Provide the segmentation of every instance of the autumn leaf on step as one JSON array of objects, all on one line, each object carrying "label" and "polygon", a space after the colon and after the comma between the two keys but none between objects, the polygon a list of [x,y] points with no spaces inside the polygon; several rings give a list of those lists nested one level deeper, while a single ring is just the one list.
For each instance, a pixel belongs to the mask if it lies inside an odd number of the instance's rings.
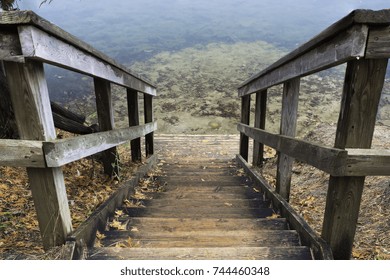
[{"label": "autumn leaf on step", "polygon": [[139,232],[138,228],[136,227],[132,227],[130,231],[133,232]]},{"label": "autumn leaf on step", "polygon": [[115,215],[116,217],[120,217],[124,215],[124,212],[121,210],[115,210]]},{"label": "autumn leaf on step", "polygon": [[99,248],[103,247],[102,243],[101,242],[99,239],[96,239],[95,242],[94,247]]},{"label": "autumn leaf on step", "polygon": [[233,204],[225,202],[224,204],[225,206],[232,207],[233,205]]},{"label": "autumn leaf on step", "polygon": [[119,230],[126,230],[126,225],[125,225],[121,223],[117,220],[113,220],[110,224],[109,222],[109,226],[112,228]]},{"label": "autumn leaf on step", "polygon": [[260,190],[256,189],[258,188],[253,188],[253,189],[256,193],[260,193]]},{"label": "autumn leaf on step", "polygon": [[102,240],[102,239],[106,238],[106,236],[98,231],[96,233],[96,237],[98,240]]},{"label": "autumn leaf on step", "polygon": [[267,219],[275,219],[280,218],[280,215],[276,213],[271,214],[273,215],[267,217]]}]

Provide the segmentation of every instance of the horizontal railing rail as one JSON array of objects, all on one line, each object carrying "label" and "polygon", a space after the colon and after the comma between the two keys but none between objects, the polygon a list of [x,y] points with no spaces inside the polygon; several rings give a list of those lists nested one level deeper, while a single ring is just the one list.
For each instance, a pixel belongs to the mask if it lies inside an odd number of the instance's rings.
[{"label": "horizontal railing rail", "polygon": [[[111,176],[119,173],[118,158],[116,147],[130,141],[132,161],[137,162],[142,160],[141,137],[145,137],[145,157],[152,157],[154,153],[154,131],[158,128],[153,116],[153,98],[156,94],[156,88],[152,83],[141,77],[94,48],[30,11],[14,11],[0,13],[0,57],[8,84],[13,111],[21,140],[4,139],[0,141],[0,165],[26,167],[36,210],[44,246],[47,249],[54,246],[63,244],[73,231],[63,174],[61,166],[97,153],[103,153],[102,159],[105,173]],[[63,139],[57,139],[47,84],[43,64],[51,64],[66,69],[82,73],[93,78],[94,84],[99,132]],[[129,127],[117,129],[115,127],[111,87],[112,83],[124,87],[127,92],[127,99]],[[144,96],[144,124],[140,125],[139,114],[139,94]]]},{"label": "horizontal railing rail", "polygon": [[[280,202],[273,205],[283,205],[281,212],[286,211],[284,205],[288,202],[290,193],[292,166],[295,159],[313,166],[330,174],[330,178],[322,231],[322,238],[329,244],[336,259],[349,259],[351,255],[365,176],[390,176],[390,150],[371,150],[371,145],[380,98],[385,78],[390,50],[390,9],[380,11],[356,10],[331,26],[308,42],[241,84],[238,89],[238,94],[241,99],[241,122],[237,127],[240,133],[240,149],[239,162],[248,170],[249,137],[254,139],[253,150],[253,166],[261,166],[263,162],[264,145],[274,148],[278,153],[275,195],[269,190],[270,186],[251,172],[253,177],[273,199]],[[300,87],[300,78],[344,63],[347,64],[339,119],[336,134],[335,145],[331,148],[295,138],[298,112],[298,102]],[[283,84],[283,91],[280,130],[279,135],[265,131],[268,88]],[[250,127],[251,94],[256,94],[254,127]],[[304,225],[297,228],[309,243],[315,241]],[[318,252],[321,251],[319,245],[308,244]]]}]

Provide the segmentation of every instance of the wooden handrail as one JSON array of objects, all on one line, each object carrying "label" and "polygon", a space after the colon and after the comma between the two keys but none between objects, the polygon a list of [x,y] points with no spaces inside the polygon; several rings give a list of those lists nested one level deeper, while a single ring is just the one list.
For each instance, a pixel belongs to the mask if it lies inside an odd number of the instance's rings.
[{"label": "wooden handrail", "polygon": [[[152,95],[156,95],[155,86],[150,82],[134,73],[124,66],[58,27],[40,17],[31,11],[0,12],[0,26],[6,26],[8,31],[8,35],[12,38],[9,48],[13,47],[7,56],[0,57],[0,60],[17,61],[21,62],[25,59],[35,59],[88,75],[101,78],[125,87],[135,89],[140,92]],[[16,28],[13,32],[9,32],[11,27]]]},{"label": "wooden handrail", "polygon": [[[365,176],[371,175],[375,176],[390,175],[390,150],[370,150],[380,98],[390,54],[390,9],[378,11],[364,10],[354,11],[312,39],[240,85],[237,93],[242,100],[241,123],[237,125],[240,132],[240,161],[248,160],[249,138],[254,138],[253,165],[261,166],[265,144],[278,151],[276,182],[276,193],[288,203],[290,192],[292,168],[294,158],[318,168],[330,174],[329,186],[322,233],[322,237],[329,243],[336,259],[350,259]],[[335,144],[333,148],[324,147],[295,138],[298,108],[300,78],[343,63],[347,63],[340,114],[336,134]],[[265,131],[267,92],[269,88],[282,83],[283,87],[280,134],[274,134]],[[250,100],[253,93],[256,93],[255,116],[255,127],[250,127]],[[267,187],[262,184],[266,191]]]},{"label": "wooden handrail", "polygon": [[[262,71],[254,75],[239,86],[239,96],[258,92],[264,89],[284,82],[290,79],[304,76],[344,63],[346,61],[364,57],[371,54],[373,48],[376,49],[372,45],[379,41],[383,37],[389,38],[386,32],[380,32],[383,28],[388,27],[390,20],[390,9],[377,11],[367,10],[355,10],[345,17],[329,27],[309,41],[274,63]],[[369,34],[368,29],[374,33],[380,31],[375,35],[376,39],[368,40]]]},{"label": "wooden handrail", "polygon": [[[153,84],[77,38],[30,11],[0,12],[0,60],[4,66],[8,84],[14,113],[21,140],[0,140],[0,164],[26,167],[33,196],[42,237],[45,249],[64,244],[69,234],[73,231],[63,174],[61,167],[68,163],[99,152],[103,153],[102,159],[105,173],[111,176],[118,174],[118,159],[116,146],[131,140],[132,161],[141,161],[141,137],[145,137],[146,157],[153,157],[153,133],[158,127],[153,118],[153,98],[156,94],[156,88]],[[99,127],[101,132],[56,141],[56,135],[47,84],[44,71],[44,62],[93,77]],[[114,116],[111,88],[112,83],[125,87],[128,93],[129,128],[115,129]],[[139,93],[143,94],[145,107],[144,112],[145,124],[139,126],[138,97]]]}]

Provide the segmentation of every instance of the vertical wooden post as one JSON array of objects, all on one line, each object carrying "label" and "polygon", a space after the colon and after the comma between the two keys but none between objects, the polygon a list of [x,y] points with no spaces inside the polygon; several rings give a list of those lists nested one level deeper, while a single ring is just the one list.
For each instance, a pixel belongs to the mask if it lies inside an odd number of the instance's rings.
[{"label": "vertical wooden post", "polygon": [[[98,78],[94,78],[94,84],[96,99],[97,110],[98,120],[99,126],[101,131],[108,131],[114,129],[114,118],[112,105],[111,90],[111,85],[108,81]],[[116,147],[114,147],[102,152],[103,156],[103,161],[104,171],[106,175],[113,176],[119,176],[118,157]]]},{"label": "vertical wooden post", "polygon": [[[139,118],[138,93],[136,90],[132,89],[127,89],[127,96],[128,112],[129,126],[138,126],[139,124]],[[131,140],[131,153],[132,161],[135,162],[141,161],[142,157],[141,152],[141,140],[142,139],[138,138],[137,139]]]},{"label": "vertical wooden post", "polygon": [[[248,125],[249,125],[250,121],[250,107],[251,95],[246,95],[242,97],[241,98],[241,123]],[[248,160],[249,146],[249,138],[244,133],[240,133],[240,154],[247,162]]]},{"label": "vertical wooden post", "polygon": [[[44,74],[43,63],[28,61],[24,64],[9,62],[4,63],[14,111],[18,129],[21,139],[32,140],[50,141],[56,138],[56,133],[53,120],[47,86]],[[61,168],[27,168],[30,186],[36,210],[43,243],[45,249],[64,244],[68,235],[72,232],[71,218],[68,203],[63,175]]]},{"label": "vertical wooden post", "polygon": [[[294,137],[296,132],[297,116],[299,96],[300,78],[296,78],[291,80],[284,83],[282,106],[282,110],[280,130],[280,134],[283,135]],[[291,182],[292,167],[294,159],[282,153],[278,153],[277,171],[276,186],[276,191],[287,201],[289,201]]]},{"label": "vertical wooden post", "polygon": [[[153,96],[146,94],[144,94],[144,109],[145,123],[153,122]],[[146,157],[147,157],[154,154],[154,132],[153,132],[146,135],[145,138]]]},{"label": "vertical wooden post", "polygon": [[[262,129],[265,129],[266,115],[267,92],[267,91],[268,90],[263,90],[265,91],[258,92],[256,93],[255,114],[254,127]],[[261,166],[263,162],[264,158],[264,144],[258,142],[254,140],[253,149],[253,166]]]},{"label": "vertical wooden post", "polygon": [[[374,131],[377,112],[384,81],[387,65],[387,59],[367,60],[362,59],[348,62],[347,66],[341,107],[336,135],[335,148],[370,148]],[[322,236],[331,246],[335,259],[350,259],[363,189],[365,177],[331,177],[330,178],[322,232]]]}]

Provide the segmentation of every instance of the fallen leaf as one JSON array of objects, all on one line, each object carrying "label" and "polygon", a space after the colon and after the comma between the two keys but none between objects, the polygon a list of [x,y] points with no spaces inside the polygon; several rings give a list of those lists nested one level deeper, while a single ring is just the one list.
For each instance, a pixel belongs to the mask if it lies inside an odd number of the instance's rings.
[{"label": "fallen leaf", "polygon": [[280,218],[280,215],[276,213],[274,213],[270,216],[266,217],[268,219],[275,219]]}]

